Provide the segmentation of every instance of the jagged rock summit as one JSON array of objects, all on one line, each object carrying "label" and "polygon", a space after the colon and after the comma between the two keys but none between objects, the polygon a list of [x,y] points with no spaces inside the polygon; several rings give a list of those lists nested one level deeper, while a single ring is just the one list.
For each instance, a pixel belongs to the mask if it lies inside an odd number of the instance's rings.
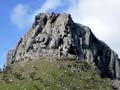
[{"label": "jagged rock summit", "polygon": [[22,62],[26,62],[27,60],[34,59],[42,57],[47,58],[55,58],[59,59],[66,58],[70,58],[80,60],[84,60],[89,63],[92,63],[96,65],[100,71],[100,74],[106,77],[119,79],[120,77],[120,61],[117,54],[108,46],[103,42],[99,40],[94,36],[89,27],[73,22],[73,21],[70,14],[65,14],[67,13],[61,14],[53,13],[49,14],[43,13],[39,13],[35,18],[35,20],[30,31],[29,31],[20,39],[15,48],[9,51],[7,57],[6,67],[10,66],[16,62],[18,61]]}]

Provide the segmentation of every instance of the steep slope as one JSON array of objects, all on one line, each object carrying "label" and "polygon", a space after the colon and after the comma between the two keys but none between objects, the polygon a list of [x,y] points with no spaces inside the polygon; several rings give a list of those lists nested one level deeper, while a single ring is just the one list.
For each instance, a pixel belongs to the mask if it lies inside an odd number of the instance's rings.
[{"label": "steep slope", "polygon": [[66,59],[57,61],[55,60],[38,59],[39,60],[30,61],[23,65],[22,65],[18,63],[14,64],[11,68],[7,68],[5,71],[0,74],[0,90],[111,90],[112,88],[110,85],[110,84],[107,79],[104,79],[97,75],[95,71],[94,72],[94,67],[90,65],[83,61],[78,61]]},{"label": "steep slope", "polygon": [[104,77],[107,77],[113,79],[119,79],[120,77],[120,61],[117,54],[108,46],[103,42],[97,39],[93,34],[90,29],[86,26],[81,25],[74,22],[69,14],[58,14],[54,13],[50,14],[41,13],[35,17],[35,20],[30,31],[23,36],[19,41],[15,48],[11,50],[8,52],[6,66],[4,67],[8,67],[10,66],[16,62],[21,62],[21,64],[30,60],[36,59],[42,57],[50,59],[58,59],[71,58],[77,60],[83,60],[91,64],[96,65],[99,71],[99,74]]}]

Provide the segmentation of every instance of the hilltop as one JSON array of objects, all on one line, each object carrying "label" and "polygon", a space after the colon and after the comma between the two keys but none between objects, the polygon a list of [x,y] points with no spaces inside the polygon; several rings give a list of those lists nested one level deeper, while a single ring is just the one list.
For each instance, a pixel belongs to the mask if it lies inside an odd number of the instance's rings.
[{"label": "hilltop", "polygon": [[[88,90],[90,87],[90,90],[101,90],[101,88],[106,90],[110,90],[111,87],[109,82],[107,81],[118,80],[119,82],[120,74],[120,60],[118,57],[117,53],[116,53],[107,45],[102,41],[96,38],[96,37],[92,32],[90,28],[81,24],[75,23],[72,19],[71,15],[66,13],[61,14],[57,13],[41,13],[36,16],[33,24],[30,30],[22,37],[20,39],[15,48],[12,49],[8,52],[7,57],[6,63],[4,69],[4,71],[10,72],[8,73],[11,75],[7,77],[12,77],[14,80],[14,76],[13,73],[16,72],[21,71],[18,69],[23,67],[23,72],[21,72],[21,76],[25,74],[27,78],[28,77],[27,73],[31,73],[29,71],[33,69],[32,65],[36,68],[38,64],[39,69],[43,69],[48,76],[45,76],[52,79],[55,78],[55,81],[52,80],[49,82],[60,83],[56,80],[60,79],[59,74],[57,74],[60,69],[61,73],[65,71],[69,73],[62,76],[65,77],[61,80],[66,80],[66,79],[71,77],[72,81],[62,81],[69,86],[70,86],[71,83],[78,85],[74,87],[76,87]],[[52,69],[55,75],[53,78],[51,75],[49,76],[48,69]],[[35,70],[36,75],[40,75],[40,77],[36,77],[41,79],[41,75],[44,75],[38,72],[40,71]],[[85,84],[85,82],[88,86],[89,87],[87,89],[85,88],[86,86],[83,88],[79,85]],[[72,85],[72,87],[65,87],[71,90],[79,90],[81,89],[76,88],[76,89],[71,88],[75,85]],[[88,84],[94,82],[96,82],[96,87],[94,83],[93,84],[93,87]],[[56,64],[57,66],[61,65],[61,62],[63,67],[59,68],[56,68]],[[26,78],[24,83],[29,82],[29,77],[26,81]],[[78,80],[73,81],[74,77],[78,78]],[[102,83],[106,85],[107,86],[98,87],[103,84]],[[82,80],[82,82],[80,82],[83,74],[84,77],[85,76]],[[53,67],[49,66],[51,63],[52,61]],[[84,68],[85,66],[85,70],[81,71],[81,68]],[[72,72],[73,68],[77,73]],[[54,89],[44,89],[47,90],[54,90]],[[69,66],[68,60],[71,64]],[[119,86],[118,86],[113,88],[119,88]],[[98,84],[95,80],[98,80]],[[27,64],[31,63],[30,66]],[[8,71],[11,69],[11,72]],[[59,90],[58,88],[54,88],[56,89]],[[35,66],[34,62],[36,62]],[[91,68],[87,68],[87,66],[89,67]],[[16,68],[15,72],[14,68]],[[61,70],[61,68],[65,68]],[[4,73],[2,74],[4,77]],[[69,75],[69,74],[73,76],[69,76]],[[42,77],[42,79],[44,78],[46,77]],[[95,79],[91,80],[91,78]],[[16,80],[15,78],[15,82],[16,84]],[[40,90],[42,89],[38,89],[36,90]],[[62,85],[60,89],[62,88]],[[45,63],[50,63],[48,64]],[[76,64],[75,66],[73,65]],[[10,85],[12,84],[7,84]],[[55,87],[57,86],[52,86]]]}]

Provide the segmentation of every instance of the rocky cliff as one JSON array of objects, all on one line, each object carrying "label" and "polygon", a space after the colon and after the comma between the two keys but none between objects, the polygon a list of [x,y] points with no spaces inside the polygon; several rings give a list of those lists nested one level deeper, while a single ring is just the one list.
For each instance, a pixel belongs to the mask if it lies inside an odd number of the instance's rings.
[{"label": "rocky cliff", "polygon": [[120,59],[119,59],[117,54],[108,46],[103,42],[97,39],[91,31],[89,27],[73,22],[73,21],[70,14],[58,14],[54,13],[50,14],[41,13],[35,17],[35,20],[30,31],[29,31],[20,39],[15,48],[9,51],[7,57],[6,67],[10,66],[16,62],[20,61],[21,62],[25,62],[31,59],[34,59],[42,57],[47,58],[54,58],[58,59],[67,58],[71,58],[77,60],[83,60],[91,64],[92,64],[96,65],[100,72],[100,75],[106,77],[119,79],[120,77]]}]

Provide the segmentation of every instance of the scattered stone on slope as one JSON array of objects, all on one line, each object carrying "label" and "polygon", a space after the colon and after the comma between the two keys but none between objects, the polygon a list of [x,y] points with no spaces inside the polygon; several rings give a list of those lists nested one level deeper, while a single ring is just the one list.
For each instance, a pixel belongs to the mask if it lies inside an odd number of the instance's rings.
[{"label": "scattered stone on slope", "polygon": [[110,48],[103,42],[99,40],[94,36],[89,27],[73,22],[73,21],[70,14],[61,14],[53,13],[51,14],[41,13],[35,17],[35,20],[30,31],[23,36],[18,43],[14,49],[9,51],[7,56],[7,60],[6,67],[9,66],[17,61],[20,61],[25,62],[28,60],[37,58],[41,57],[52,58],[62,59],[63,58],[71,58],[80,60],[84,60],[89,63],[94,64],[97,66],[100,71],[101,76],[106,77],[112,78],[112,79],[116,78],[119,79],[120,77],[120,59],[118,59],[118,55]]},{"label": "scattered stone on slope", "polygon": [[120,81],[118,80],[113,80],[111,83],[111,84],[113,88],[113,90],[120,90]]}]

